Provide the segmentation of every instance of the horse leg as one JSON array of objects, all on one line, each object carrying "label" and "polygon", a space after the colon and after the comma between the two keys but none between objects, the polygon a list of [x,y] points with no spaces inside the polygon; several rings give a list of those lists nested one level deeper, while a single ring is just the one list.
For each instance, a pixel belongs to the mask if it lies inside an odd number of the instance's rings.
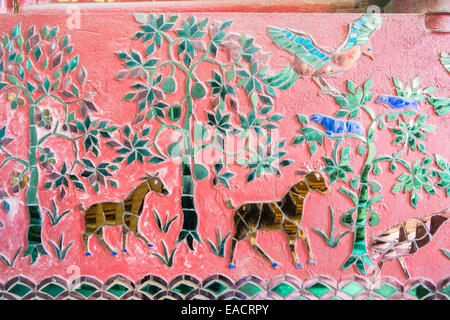
[{"label": "horse leg", "polygon": [[84,251],[86,256],[90,256],[92,254],[89,252],[88,245],[88,241],[90,237],[95,231],[96,230],[91,230],[87,229],[86,232],[83,233],[82,236]]},{"label": "horse leg", "polygon": [[96,236],[100,242],[112,255],[116,256],[117,254],[116,252],[112,250],[108,244],[107,244],[103,238],[103,228],[99,228],[95,233]]},{"label": "horse leg", "polygon": [[313,259],[312,253],[310,247],[308,239],[305,233],[301,227],[299,227],[298,232],[299,232],[299,236],[303,241],[306,247],[308,253],[309,259],[309,263],[311,264],[315,264],[315,262]]},{"label": "horse leg", "polygon": [[131,230],[135,235],[138,239],[140,239],[145,243],[147,247],[153,247],[153,246],[146,237],[141,234],[138,229],[139,216],[132,215],[131,217],[130,215],[130,226],[129,226]]},{"label": "horse leg", "polygon": [[295,242],[297,238],[298,231],[298,227],[295,225],[287,221],[286,221],[282,223],[283,230],[287,236],[290,250],[297,268],[300,269],[302,268],[301,265],[298,260],[296,253],[295,246]]},{"label": "horse leg", "polygon": [[126,254],[127,250],[126,247],[127,235],[130,230],[127,226],[123,225],[122,226],[122,248],[123,252],[125,252]]},{"label": "horse leg", "polygon": [[238,240],[233,236],[231,242],[230,255],[229,264],[229,268],[232,269],[237,267],[233,264],[234,251],[235,253],[236,245]]},{"label": "horse leg", "polygon": [[250,234],[250,242],[252,247],[264,258],[271,263],[274,268],[278,265],[278,264],[269,257],[256,243],[256,239],[257,235],[256,231],[255,231]]},{"label": "horse leg", "polygon": [[408,269],[403,259],[404,258],[400,256],[398,257],[397,258],[397,259],[401,266],[405,274],[408,279],[410,278],[410,273],[409,275]]}]

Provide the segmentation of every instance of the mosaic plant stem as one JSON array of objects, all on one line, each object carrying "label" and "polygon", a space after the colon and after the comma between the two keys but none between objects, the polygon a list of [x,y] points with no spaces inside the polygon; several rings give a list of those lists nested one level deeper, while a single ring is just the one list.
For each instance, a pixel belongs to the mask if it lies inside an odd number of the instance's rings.
[{"label": "mosaic plant stem", "polygon": [[197,232],[198,218],[194,203],[194,183],[192,175],[191,156],[186,154],[182,157],[182,189],[181,204],[183,216],[183,222],[182,229],[180,233],[178,239],[178,243],[186,239],[188,245],[191,250],[194,250],[193,243],[194,238],[200,242],[200,240]]},{"label": "mosaic plant stem", "polygon": [[177,242],[186,241],[190,249],[194,251],[193,240],[195,239],[200,242],[200,240],[197,232],[198,218],[194,203],[194,183],[192,175],[193,165],[193,149],[191,137],[191,123],[193,116],[193,101],[190,95],[191,78],[194,69],[207,55],[210,51],[206,51],[204,55],[195,63],[190,68],[187,73],[187,78],[185,86],[186,94],[186,110],[183,129],[185,134],[183,135],[184,141],[184,152],[182,158],[181,168],[182,176],[182,190],[181,205],[183,216],[183,224]]},{"label": "mosaic plant stem", "polygon": [[28,157],[28,165],[30,173],[30,183],[27,190],[26,197],[26,203],[30,219],[27,237],[28,244],[25,252],[23,256],[31,255],[31,259],[30,264],[35,263],[39,254],[47,255],[42,243],[41,233],[42,231],[42,216],[37,196],[37,191],[39,179],[39,172],[36,157],[36,153],[38,146],[37,133],[35,121],[35,113],[36,105],[28,94],[28,97],[31,103],[29,111],[29,129],[30,143]]},{"label": "mosaic plant stem", "polygon": [[375,116],[369,108],[364,108],[373,120],[373,121],[367,132],[367,148],[368,150],[366,160],[361,174],[360,187],[358,195],[356,222],[354,228],[354,238],[352,251],[350,256],[343,265],[342,269],[346,269],[351,265],[355,263],[357,268],[361,273],[366,274],[364,265],[374,266],[369,257],[366,244],[366,229],[368,209],[369,179],[369,174],[372,167],[375,154],[375,144],[373,140],[373,136],[374,130],[378,122],[385,114],[382,115],[375,118]]}]

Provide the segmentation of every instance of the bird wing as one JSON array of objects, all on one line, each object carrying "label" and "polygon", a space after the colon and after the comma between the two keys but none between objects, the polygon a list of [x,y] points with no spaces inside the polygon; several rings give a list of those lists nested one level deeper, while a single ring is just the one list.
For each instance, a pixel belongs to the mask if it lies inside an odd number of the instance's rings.
[{"label": "bird wing", "polygon": [[268,32],[274,43],[278,45],[290,53],[295,55],[300,60],[317,70],[329,60],[332,54],[323,50],[318,47],[311,36],[307,34],[287,29],[281,29],[273,27],[269,27]]},{"label": "bird wing", "polygon": [[348,50],[356,45],[360,45],[368,43],[370,37],[381,24],[383,19],[380,15],[367,13],[358,19],[350,23],[348,29],[348,33],[347,37],[345,41],[335,52],[343,52]]}]

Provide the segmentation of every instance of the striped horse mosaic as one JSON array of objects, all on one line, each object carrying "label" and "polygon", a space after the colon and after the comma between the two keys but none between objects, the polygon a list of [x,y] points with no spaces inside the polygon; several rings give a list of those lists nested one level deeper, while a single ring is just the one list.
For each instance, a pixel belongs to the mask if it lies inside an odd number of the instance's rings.
[{"label": "striped horse mosaic", "polygon": [[320,192],[325,195],[328,191],[324,176],[318,171],[310,172],[298,172],[304,176],[302,180],[293,185],[283,198],[279,201],[266,203],[244,203],[237,209],[227,200],[227,204],[230,208],[235,210],[234,217],[234,223],[235,231],[232,239],[230,253],[230,268],[236,267],[233,263],[234,253],[237,242],[249,236],[252,247],[264,258],[271,263],[275,268],[278,264],[269,257],[256,243],[257,233],[260,230],[281,230],[287,235],[289,247],[293,257],[296,267],[301,268],[295,249],[295,243],[298,236],[302,239],[307,249],[309,257],[309,263],[314,264],[314,261],[307,236],[301,225],[303,213],[304,202],[309,192],[315,190]]},{"label": "striped horse mosaic", "polygon": [[148,193],[151,191],[164,195],[170,194],[156,172],[155,176],[148,174],[140,179],[144,181],[136,187],[125,199],[119,202],[104,202],[92,204],[87,210],[83,209],[82,204],[79,204],[79,210],[84,212],[85,227],[86,229],[82,236],[86,256],[90,256],[88,245],[89,238],[94,234],[105,248],[113,255],[117,254],[105,241],[103,237],[103,228],[106,226],[122,226],[122,248],[123,252],[127,252],[126,245],[127,236],[130,231],[134,233],[136,237],[144,241],[148,248],[152,246],[147,238],[140,233],[138,229],[139,219],[143,211],[144,205],[144,201]]}]

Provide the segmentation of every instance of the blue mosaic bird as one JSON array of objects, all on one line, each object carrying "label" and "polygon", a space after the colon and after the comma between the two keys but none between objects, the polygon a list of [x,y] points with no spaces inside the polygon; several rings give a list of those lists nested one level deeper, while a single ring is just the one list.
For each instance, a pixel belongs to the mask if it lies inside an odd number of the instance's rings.
[{"label": "blue mosaic bird", "polygon": [[312,76],[313,80],[317,83],[324,93],[335,95],[340,94],[328,84],[324,78],[334,76],[347,71],[354,66],[362,54],[374,59],[372,47],[369,41],[370,37],[381,24],[383,20],[379,14],[371,14],[367,13],[349,25],[349,32],[346,41],[334,52],[329,52],[321,48],[316,44],[311,36],[305,33],[286,29],[281,29],[273,27],[268,27],[268,32],[274,43],[278,45],[295,56],[292,63],[278,74],[270,78],[266,79],[268,83],[276,85],[280,83],[291,84],[299,77],[305,77]]},{"label": "blue mosaic bird", "polygon": [[404,108],[412,108],[417,110],[418,108],[418,101],[414,99],[410,99],[392,96],[381,95],[376,101],[376,103],[384,103],[388,105],[393,108],[399,108],[397,109]]},{"label": "blue mosaic bird", "polygon": [[365,135],[364,131],[361,127],[361,121],[347,121],[333,118],[319,114],[315,114],[309,118],[310,120],[318,123],[322,125],[326,130],[326,134],[329,135],[345,133],[356,133],[364,136]]}]

